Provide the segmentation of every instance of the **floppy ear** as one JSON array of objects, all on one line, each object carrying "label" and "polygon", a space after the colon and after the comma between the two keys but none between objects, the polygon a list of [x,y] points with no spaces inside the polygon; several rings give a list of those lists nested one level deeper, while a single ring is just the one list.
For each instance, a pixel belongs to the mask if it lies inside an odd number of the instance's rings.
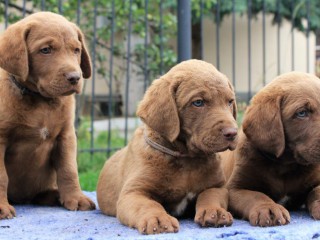
[{"label": "floppy ear", "polygon": [[143,99],[138,106],[137,115],[141,118],[144,123],[154,130],[167,139],[172,143],[178,137],[180,130],[180,123],[177,109],[176,104],[174,97],[176,90],[178,86],[178,83],[171,83],[162,78],[159,79],[154,81],[145,94]]},{"label": "floppy ear", "polygon": [[[237,107],[236,100],[234,100],[232,104],[233,108],[233,116],[236,121],[237,118]],[[228,79],[228,84],[231,90],[234,92],[234,89],[232,85]]]},{"label": "floppy ear", "polygon": [[233,104],[233,116],[236,121],[237,118],[237,107],[236,100],[234,100],[232,104]]},{"label": "floppy ear", "polygon": [[262,98],[252,104],[248,109],[244,117],[243,125],[243,130],[245,134],[248,138],[258,149],[263,151],[274,155],[278,158],[283,153],[285,146],[285,139],[284,130],[281,117],[281,98],[280,96],[276,98]]},{"label": "floppy ear", "polygon": [[28,53],[26,41],[28,33],[29,33],[32,25],[31,23],[27,24],[19,22],[8,27],[8,28],[0,37],[0,67],[24,81],[27,79],[29,72]]},{"label": "floppy ear", "polygon": [[91,64],[91,60],[86,47],[85,38],[83,34],[79,28],[75,25],[78,35],[79,41],[80,41],[82,46],[81,57],[81,61],[80,65],[83,75],[84,78],[90,78],[91,76],[92,69]]}]

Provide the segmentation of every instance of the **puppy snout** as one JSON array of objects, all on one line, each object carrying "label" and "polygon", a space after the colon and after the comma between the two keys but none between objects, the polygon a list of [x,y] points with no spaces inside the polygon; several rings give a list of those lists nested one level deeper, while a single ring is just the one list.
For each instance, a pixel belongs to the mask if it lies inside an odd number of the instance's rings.
[{"label": "puppy snout", "polygon": [[76,85],[79,81],[81,77],[80,73],[76,72],[77,71],[66,73],[64,74],[66,78],[72,85]]},{"label": "puppy snout", "polygon": [[222,133],[226,139],[226,140],[231,141],[232,141],[236,138],[237,134],[237,128],[227,127],[229,128],[226,128],[222,129]]}]

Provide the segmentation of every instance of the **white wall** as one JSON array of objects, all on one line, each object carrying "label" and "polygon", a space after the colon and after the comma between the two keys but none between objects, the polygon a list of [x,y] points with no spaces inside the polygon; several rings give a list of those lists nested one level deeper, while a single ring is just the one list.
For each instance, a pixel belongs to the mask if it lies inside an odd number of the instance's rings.
[{"label": "white wall", "polygon": [[[236,57],[235,66],[236,90],[239,92],[246,92],[248,89],[248,25],[247,15],[236,16]],[[251,66],[252,91],[256,93],[263,85],[263,42],[262,38],[263,34],[262,27],[262,13],[256,19],[252,19],[251,26]],[[231,15],[224,18],[221,24],[220,31],[220,71],[227,75],[232,82],[232,19]],[[267,15],[266,18],[266,81],[270,82],[273,78],[277,76],[278,69],[277,64],[277,25],[272,24],[273,16]],[[291,72],[291,61],[292,57],[291,50],[291,22],[284,20],[280,29],[280,73]],[[211,19],[205,19],[204,24],[204,60],[212,63],[216,65],[216,26]],[[295,70],[307,72],[307,39],[304,33],[294,29],[294,48]],[[310,32],[309,41],[309,72],[314,74],[315,68],[315,35]]]}]

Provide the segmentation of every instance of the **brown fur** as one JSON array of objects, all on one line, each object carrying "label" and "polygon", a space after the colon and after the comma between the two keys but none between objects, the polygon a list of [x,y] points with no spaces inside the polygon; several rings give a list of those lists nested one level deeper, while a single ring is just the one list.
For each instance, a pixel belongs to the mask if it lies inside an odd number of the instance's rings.
[{"label": "brown fur", "polygon": [[[248,220],[252,225],[265,226],[283,225],[290,222],[290,216],[288,210],[300,207],[305,202],[311,216],[315,219],[320,219],[320,106],[320,80],[313,75],[304,73],[292,72],[280,76],[275,79],[255,96],[245,114],[242,131],[239,136],[239,144],[234,152],[226,152],[222,154],[222,158],[229,158],[224,160],[226,173],[231,176],[228,185],[230,197],[229,202],[230,210],[239,216]],[[298,116],[302,114],[306,113],[305,117]]]},{"label": "brown fur", "polygon": [[[137,129],[131,142],[123,149],[115,153],[106,163],[100,175],[97,190],[97,197],[100,208],[107,215],[116,216],[123,224],[136,228],[142,233],[149,234],[165,232],[178,232],[179,224],[176,217],[190,214],[189,209],[195,214],[195,221],[202,226],[219,226],[232,224],[232,217],[226,210],[228,199],[227,190],[221,187],[226,180],[220,167],[220,160],[216,153],[228,149],[234,149],[236,144],[235,134],[231,139],[223,135],[226,130],[234,130],[236,135],[236,109],[234,92],[227,78],[215,69],[213,65],[197,60],[190,60],[181,63],[174,67],[166,74],[159,79],[154,81],[146,93],[138,108],[137,114],[145,124]],[[186,154],[186,157],[174,157],[159,151],[148,145],[144,138],[144,134],[156,142],[170,149]],[[206,104],[202,107],[196,107],[191,103],[200,99],[204,100]],[[180,204],[180,208],[176,207]]]},{"label": "brown fur", "polygon": [[[83,80],[81,76],[90,77],[91,73],[90,59],[87,52],[82,34],[76,26],[61,16],[46,12],[40,12],[32,15],[10,26],[0,37],[0,89],[0,218],[12,218],[15,214],[14,208],[8,202],[23,203],[55,204],[59,202],[66,208],[72,210],[85,210],[94,209],[94,203],[81,192],[78,180],[76,157],[76,139],[74,125],[74,116],[75,106],[73,92],[81,92]],[[40,95],[22,95],[19,88],[10,80],[10,75],[14,75],[19,83]],[[71,73],[80,76],[78,84],[71,84],[67,77]],[[39,51],[44,48],[49,48],[53,51],[49,54],[44,54]]]}]

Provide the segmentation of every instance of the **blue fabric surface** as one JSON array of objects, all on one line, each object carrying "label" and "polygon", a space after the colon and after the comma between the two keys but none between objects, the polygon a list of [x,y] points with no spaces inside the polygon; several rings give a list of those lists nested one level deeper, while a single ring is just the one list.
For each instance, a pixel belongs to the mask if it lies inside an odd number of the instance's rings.
[{"label": "blue fabric surface", "polygon": [[[284,226],[263,228],[250,226],[248,222],[236,219],[231,227],[217,228],[201,228],[191,220],[180,220],[180,232],[173,234],[142,235],[136,230],[122,225],[116,218],[103,215],[99,210],[83,212],[80,211],[76,212],[69,211],[61,207],[45,207],[26,205],[16,205],[17,218],[7,220],[0,220],[0,239],[15,239],[86,239],[90,240],[101,239],[109,240],[118,239],[181,239],[185,240],[190,239],[279,239],[320,239],[320,221],[314,221],[305,211],[295,212],[291,212],[291,224]],[[86,192],[84,193],[96,202],[96,196],[95,192]]]}]

